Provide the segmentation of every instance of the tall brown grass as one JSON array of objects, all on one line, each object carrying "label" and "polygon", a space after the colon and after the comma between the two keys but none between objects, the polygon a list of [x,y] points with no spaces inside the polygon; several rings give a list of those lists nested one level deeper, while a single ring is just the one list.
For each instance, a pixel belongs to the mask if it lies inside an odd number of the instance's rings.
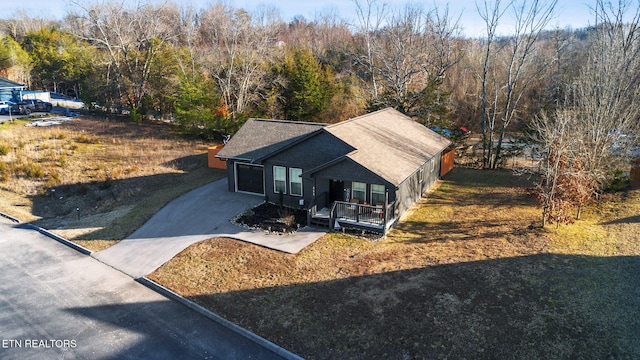
[{"label": "tall brown grass", "polygon": [[[0,194],[0,210],[28,221],[39,219],[76,219],[75,208],[82,208],[86,220],[90,216],[137,204],[156,192],[168,193],[166,187],[185,187],[186,192],[190,186],[197,186],[207,179],[206,157],[202,157],[207,148],[206,144],[184,139],[174,134],[171,127],[165,124],[137,124],[122,122],[80,118],[56,127],[25,127],[26,122],[20,122],[0,128]],[[44,225],[62,228],[62,224]],[[51,202],[54,193],[59,201]]]}]

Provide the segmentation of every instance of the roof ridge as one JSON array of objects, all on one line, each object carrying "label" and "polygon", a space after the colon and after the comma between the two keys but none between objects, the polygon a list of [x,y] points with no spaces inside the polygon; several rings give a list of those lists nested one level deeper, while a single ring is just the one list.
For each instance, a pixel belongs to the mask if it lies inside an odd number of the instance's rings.
[{"label": "roof ridge", "polygon": [[301,121],[289,120],[271,119],[257,118],[250,118],[249,120],[264,122],[281,123],[295,124],[321,126],[325,127],[329,124],[324,123],[314,122]]},{"label": "roof ridge", "polygon": [[392,107],[388,107],[383,109],[382,109],[369,113],[365,114],[352,118],[327,126],[327,128],[331,128],[335,127],[356,121],[362,120],[370,116],[376,115],[382,112],[394,111],[404,116],[407,116]]}]

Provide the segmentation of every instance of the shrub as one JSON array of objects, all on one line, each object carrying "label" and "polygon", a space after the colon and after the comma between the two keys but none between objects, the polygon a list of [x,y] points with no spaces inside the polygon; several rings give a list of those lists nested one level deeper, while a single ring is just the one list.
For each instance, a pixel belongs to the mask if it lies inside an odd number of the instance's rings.
[{"label": "shrub", "polygon": [[58,166],[60,167],[64,167],[67,163],[67,156],[64,154],[60,154],[58,160]]},{"label": "shrub", "polygon": [[26,177],[33,180],[42,179],[44,178],[45,174],[45,172],[43,168],[40,164],[32,162],[26,164],[24,172],[25,172]]},{"label": "shrub", "polygon": [[0,182],[4,182],[8,181],[10,176],[10,172],[8,167],[5,162],[0,162]]},{"label": "shrub", "polygon": [[21,174],[32,180],[37,180],[45,178],[45,172],[43,168],[40,164],[32,162],[28,162],[19,164],[14,167],[14,172],[17,174]]},{"label": "shrub", "polygon": [[53,168],[49,170],[48,175],[48,180],[46,185],[47,187],[51,187],[56,186],[62,183],[62,179],[58,171],[54,168]]},{"label": "shrub", "polygon": [[133,122],[137,123],[141,123],[143,118],[143,114],[142,114],[140,109],[134,108],[130,113],[130,117]]},{"label": "shrub", "polygon": [[83,133],[80,133],[80,134],[76,136],[75,141],[79,143],[90,144],[95,144],[99,143],[97,137]]},{"label": "shrub", "polygon": [[64,132],[60,131],[59,132],[55,132],[50,134],[49,139],[53,139],[53,140],[57,139],[58,140],[62,140],[66,139],[66,135]]},{"label": "shrub", "polygon": [[0,156],[8,155],[11,149],[10,145],[6,143],[0,143]]}]

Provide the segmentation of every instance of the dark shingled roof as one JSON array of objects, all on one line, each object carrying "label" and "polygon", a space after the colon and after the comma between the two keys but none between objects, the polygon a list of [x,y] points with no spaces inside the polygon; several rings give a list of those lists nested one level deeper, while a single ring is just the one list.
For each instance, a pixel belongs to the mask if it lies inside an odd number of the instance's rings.
[{"label": "dark shingled roof", "polygon": [[308,135],[326,126],[326,124],[260,119],[249,119],[217,155],[217,157],[247,161],[256,161],[276,152]]},{"label": "dark shingled roof", "polygon": [[[382,110],[332,125],[313,123],[257,119],[249,119],[217,155],[216,157],[254,162],[265,158],[319,131],[325,131],[357,150],[344,155],[343,159],[348,158],[368,169],[392,184],[397,186],[414,173],[417,169],[450,145],[450,141],[403,114],[391,108]],[[341,160],[339,158],[310,171],[313,172]]]}]

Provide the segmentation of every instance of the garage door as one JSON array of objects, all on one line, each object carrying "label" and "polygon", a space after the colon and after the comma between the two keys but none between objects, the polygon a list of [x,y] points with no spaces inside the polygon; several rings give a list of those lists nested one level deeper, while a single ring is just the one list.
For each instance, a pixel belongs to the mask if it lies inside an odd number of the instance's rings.
[{"label": "garage door", "polygon": [[264,168],[261,166],[246,164],[236,163],[236,170],[237,177],[236,184],[236,190],[239,191],[260,194],[264,194]]}]

